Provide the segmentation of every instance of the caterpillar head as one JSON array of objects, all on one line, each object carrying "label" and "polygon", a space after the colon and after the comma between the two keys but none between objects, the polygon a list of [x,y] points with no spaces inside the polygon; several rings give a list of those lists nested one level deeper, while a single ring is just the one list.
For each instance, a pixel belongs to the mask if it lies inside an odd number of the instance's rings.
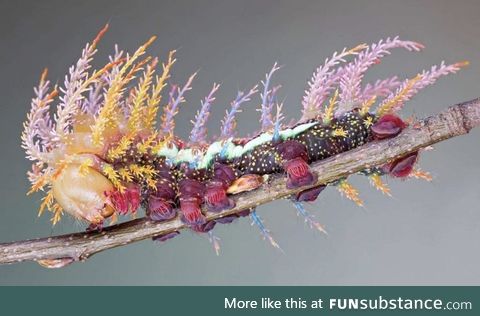
[{"label": "caterpillar head", "polygon": [[84,168],[79,164],[68,164],[52,182],[53,195],[58,204],[68,213],[75,217],[86,221],[92,224],[100,224],[114,213],[114,209],[108,202],[108,193],[114,190],[113,184],[102,174],[93,168],[89,167]]}]

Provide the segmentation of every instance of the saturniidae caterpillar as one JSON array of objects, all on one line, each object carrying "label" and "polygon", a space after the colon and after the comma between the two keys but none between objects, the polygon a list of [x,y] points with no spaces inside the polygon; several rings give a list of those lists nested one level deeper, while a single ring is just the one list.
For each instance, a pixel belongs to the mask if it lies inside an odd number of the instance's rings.
[{"label": "saturniidae caterpillar", "polygon": [[[303,97],[301,118],[296,123],[286,124],[281,111],[283,104],[276,99],[280,86],[272,84],[274,74],[281,69],[276,62],[259,84],[237,94],[225,116],[217,140],[207,140],[206,123],[220,85],[214,83],[195,116],[189,138],[183,140],[174,135],[175,116],[197,76],[195,72],[181,86],[169,83],[170,73],[176,61],[175,51],[171,51],[162,63],[157,57],[147,56],[147,49],[155,38],[151,38],[130,55],[116,48],[106,65],[98,70],[92,70],[90,65],[100,40],[107,29],[107,25],[83,50],[80,58],[69,70],[61,87],[51,86],[45,69],[41,76],[22,133],[22,145],[33,165],[27,176],[32,184],[30,192],[45,191],[38,214],[48,210],[53,214],[52,221],[55,225],[65,213],[87,222],[90,229],[101,229],[108,219],[115,221],[118,215],[135,214],[142,207],[151,221],[165,221],[177,216],[195,232],[211,234],[210,239],[216,246],[217,238],[210,233],[217,223],[229,223],[242,216],[250,216],[262,233],[274,246],[279,247],[256,212],[252,209],[208,222],[202,212],[202,204],[213,213],[234,207],[233,195],[260,187],[266,174],[283,173],[288,179],[287,186],[291,188],[310,186],[317,181],[308,164],[348,151],[371,141],[397,136],[409,123],[398,115],[404,104],[423,88],[433,83],[441,76],[456,72],[468,63],[440,64],[402,81],[395,76],[363,85],[362,80],[369,67],[396,48],[419,52],[423,48],[421,44],[396,37],[383,40],[369,46],[364,44],[334,54],[315,70]],[[418,152],[414,152],[387,164],[361,171],[377,189],[388,195],[390,191],[382,181],[383,176],[402,178],[412,177],[429,179],[429,174],[417,168]],[[323,231],[322,227],[304,207],[304,203],[315,201],[326,186],[334,186],[345,196],[359,205],[363,204],[357,191],[346,179],[303,190],[290,198],[296,209],[313,227]],[[235,116],[240,107],[255,98],[260,102],[260,130],[254,137],[238,138],[235,134]],[[161,241],[174,237],[176,233],[155,237]],[[161,122],[156,123],[161,110]]]}]

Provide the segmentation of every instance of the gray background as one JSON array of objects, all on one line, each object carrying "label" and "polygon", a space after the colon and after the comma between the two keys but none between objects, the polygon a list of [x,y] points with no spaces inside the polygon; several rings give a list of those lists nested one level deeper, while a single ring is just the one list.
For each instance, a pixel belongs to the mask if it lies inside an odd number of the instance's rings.
[{"label": "gray background", "polygon": [[[52,80],[62,81],[69,65],[78,59],[81,49],[106,21],[112,27],[100,45],[99,60],[104,61],[116,42],[130,52],[153,33],[160,37],[151,50],[164,58],[169,49],[179,48],[173,81],[182,83],[191,72],[200,69],[199,75],[177,120],[177,131],[180,136],[186,136],[194,112],[214,81],[223,83],[209,124],[212,135],[216,134],[222,116],[237,88],[248,88],[260,79],[276,60],[285,66],[276,77],[284,86],[280,94],[286,98],[286,117],[299,117],[299,102],[307,80],[315,67],[334,51],[363,42],[371,43],[385,37],[397,35],[424,43],[427,49],[420,53],[408,53],[398,50],[368,73],[367,80],[373,80],[397,73],[402,77],[414,75],[418,71],[444,59],[448,61],[471,60],[471,66],[457,75],[442,79],[410,101],[404,113],[421,117],[438,112],[449,105],[479,96],[480,1],[310,1],[0,1],[0,109],[0,142],[2,150],[0,170],[0,242],[65,233],[82,228],[68,218],[52,229],[47,216],[36,218],[40,195],[25,197],[28,185],[25,173],[30,165],[24,158],[19,139],[22,123],[28,110],[33,87],[43,67],[48,66]],[[352,179],[366,201],[366,210],[358,208],[331,188],[323,193],[320,200],[309,208],[327,227],[330,234],[326,237],[307,228],[288,203],[280,201],[261,207],[260,213],[284,249],[285,255],[269,246],[246,218],[236,224],[217,227],[216,232],[221,238],[222,254],[217,258],[206,238],[189,232],[161,246],[156,246],[149,240],[101,253],[82,263],[59,270],[45,270],[33,262],[0,267],[0,284],[156,284],[160,285],[279,284],[333,285],[416,284],[479,284],[480,199],[479,130],[474,130],[470,135],[439,144],[434,151],[422,155],[421,166],[435,175],[434,182],[388,180],[394,194],[393,198],[384,197],[369,186],[366,179],[358,177]],[[258,128],[258,113],[254,109],[257,103],[251,103],[239,117],[239,130],[244,135]]]}]

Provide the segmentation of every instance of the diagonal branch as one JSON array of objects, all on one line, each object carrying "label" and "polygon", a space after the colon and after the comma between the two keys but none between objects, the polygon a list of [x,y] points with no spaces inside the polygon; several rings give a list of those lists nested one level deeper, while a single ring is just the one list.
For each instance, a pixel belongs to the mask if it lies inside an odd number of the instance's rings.
[{"label": "diagonal branch", "polygon": [[[417,122],[394,138],[370,143],[351,151],[312,164],[312,170],[318,174],[318,184],[332,182],[372,166],[383,164],[394,158],[399,157],[443,140],[468,133],[471,129],[480,125],[480,98],[450,107],[436,115]],[[0,264],[14,263],[30,260],[36,261],[45,266],[52,267],[60,267],[75,261],[82,261],[99,252],[156,236],[185,228],[184,224],[177,218],[165,222],[155,223],[142,218],[106,228],[101,232],[87,232],[0,244]],[[287,197],[304,189],[287,189],[285,176],[275,175],[259,189],[234,196],[236,207],[216,214],[208,213],[206,219],[211,220],[252,208],[270,201]]]}]

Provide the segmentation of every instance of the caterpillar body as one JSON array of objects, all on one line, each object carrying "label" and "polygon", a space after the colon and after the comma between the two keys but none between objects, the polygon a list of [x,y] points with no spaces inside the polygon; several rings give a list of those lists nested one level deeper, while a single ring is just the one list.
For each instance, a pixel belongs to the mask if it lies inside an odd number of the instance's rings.
[{"label": "caterpillar body", "polygon": [[[391,38],[368,46],[364,44],[336,53],[314,72],[302,103],[302,116],[297,123],[284,124],[281,106],[276,97],[279,86],[271,87],[272,75],[281,68],[276,63],[261,83],[261,131],[252,138],[235,138],[235,113],[259,91],[258,84],[246,92],[239,92],[224,118],[219,138],[209,144],[206,135],[206,124],[219,84],[214,84],[193,121],[193,128],[188,140],[182,140],[174,135],[174,118],[197,73],[190,76],[183,87],[171,84],[160,125],[156,127],[156,119],[175,58],[175,51],[170,52],[160,74],[155,76],[159,59],[145,56],[148,46],[154,41],[153,37],[129,56],[117,49],[107,64],[99,70],[90,71],[90,63],[97,50],[97,44],[107,29],[107,25],[90,44],[86,45],[78,62],[70,68],[63,87],[50,89],[46,71],[42,73],[22,135],[22,146],[34,164],[28,174],[32,187],[29,193],[43,190],[47,192],[43,198],[39,214],[47,210],[53,213],[52,223],[56,224],[64,212],[89,223],[89,229],[100,229],[108,218],[116,220],[117,215],[135,214],[142,206],[152,221],[164,221],[178,216],[196,232],[211,232],[216,223],[229,223],[240,216],[250,216],[273,245],[277,245],[254,210],[248,210],[212,221],[207,221],[200,207],[205,204],[209,211],[218,212],[236,206],[231,195],[261,187],[265,174],[285,173],[289,188],[311,187],[316,181],[316,175],[309,169],[309,164],[347,151],[369,142],[398,135],[409,124],[397,115],[403,104],[422,88],[435,82],[440,76],[455,72],[468,63],[441,64],[402,82],[394,77],[361,86],[365,71],[396,47],[418,52],[423,46],[415,42]],[[419,155],[415,152],[382,166],[373,167],[363,172],[379,190],[389,195],[389,190],[381,180],[381,176],[429,178],[428,174],[415,167]],[[344,195],[358,204],[362,204],[357,191],[345,179],[332,183],[328,183],[302,191],[291,198],[300,214],[321,231],[323,227],[305,210],[302,203],[314,201],[326,185],[335,185]],[[50,107],[60,93],[57,108],[52,120]],[[155,238],[162,241],[175,236],[176,232]]]}]

